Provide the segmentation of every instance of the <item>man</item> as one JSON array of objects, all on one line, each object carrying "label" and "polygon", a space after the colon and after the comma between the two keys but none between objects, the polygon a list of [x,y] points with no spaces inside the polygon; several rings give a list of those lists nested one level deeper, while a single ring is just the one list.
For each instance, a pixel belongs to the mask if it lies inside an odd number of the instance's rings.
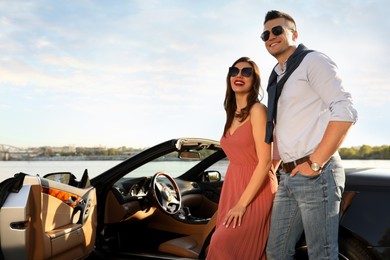
[{"label": "man", "polygon": [[338,240],[339,208],[345,181],[345,174],[337,151],[351,126],[357,119],[357,113],[352,104],[351,95],[344,90],[336,65],[330,58],[320,52],[307,50],[304,45],[296,45],[298,34],[294,19],[288,14],[273,10],[266,14],[264,24],[264,30],[261,36],[269,53],[276,58],[278,62],[271,74],[267,88],[268,94],[268,120],[266,142],[274,142],[275,150],[282,161],[282,167],[279,186],[275,199],[272,213],[270,234],[267,246],[267,259],[292,259],[295,252],[295,246],[304,231],[310,259],[338,259]]}]

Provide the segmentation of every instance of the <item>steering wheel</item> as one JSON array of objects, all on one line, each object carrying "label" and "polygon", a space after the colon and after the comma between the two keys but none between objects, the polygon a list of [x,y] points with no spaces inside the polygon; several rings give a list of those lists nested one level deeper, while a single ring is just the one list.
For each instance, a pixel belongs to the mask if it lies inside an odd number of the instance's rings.
[{"label": "steering wheel", "polygon": [[173,178],[167,174],[163,172],[157,172],[153,177],[151,183],[151,190],[152,196],[154,200],[160,209],[169,214],[176,214],[180,210],[181,206],[181,196],[180,191],[177,184]]}]

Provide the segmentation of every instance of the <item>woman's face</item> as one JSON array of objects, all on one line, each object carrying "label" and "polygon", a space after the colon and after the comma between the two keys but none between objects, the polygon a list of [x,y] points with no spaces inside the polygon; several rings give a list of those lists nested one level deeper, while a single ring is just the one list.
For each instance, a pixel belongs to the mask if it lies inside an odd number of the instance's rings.
[{"label": "woman's face", "polygon": [[249,93],[249,90],[250,91],[254,77],[254,71],[250,63],[246,62],[240,62],[236,64],[229,70],[230,77],[230,81],[231,85],[233,91],[237,94],[242,93],[240,94]]}]

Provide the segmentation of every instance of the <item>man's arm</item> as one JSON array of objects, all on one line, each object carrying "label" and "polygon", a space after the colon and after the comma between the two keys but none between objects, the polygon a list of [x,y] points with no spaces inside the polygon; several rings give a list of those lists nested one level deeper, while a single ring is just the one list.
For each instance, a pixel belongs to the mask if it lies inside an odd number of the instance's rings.
[{"label": "man's arm", "polygon": [[[324,165],[339,148],[344,140],[350,127],[352,126],[353,122],[335,121],[330,121],[325,132],[323,137],[320,143],[313,153],[310,157],[310,161],[318,163],[322,168]],[[308,163],[304,163],[299,165],[292,171],[291,176],[295,176],[298,171],[307,174],[318,174],[318,172],[313,171]]]}]

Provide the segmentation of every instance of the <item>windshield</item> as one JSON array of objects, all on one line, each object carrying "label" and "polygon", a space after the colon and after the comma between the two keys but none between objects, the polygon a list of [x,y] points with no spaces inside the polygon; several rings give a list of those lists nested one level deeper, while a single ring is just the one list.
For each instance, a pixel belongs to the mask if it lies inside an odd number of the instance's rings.
[{"label": "windshield", "polygon": [[[134,178],[139,177],[152,176],[158,172],[164,172],[175,178],[181,175],[186,172],[211,154],[216,151],[207,150],[199,152],[201,158],[197,159],[179,158],[179,152],[173,152],[167,155],[165,155],[147,163],[127,174],[124,178]],[[208,167],[207,172],[212,170],[220,172],[223,177],[225,175],[228,163],[228,160],[224,159],[226,160],[221,160],[212,165]]]}]

